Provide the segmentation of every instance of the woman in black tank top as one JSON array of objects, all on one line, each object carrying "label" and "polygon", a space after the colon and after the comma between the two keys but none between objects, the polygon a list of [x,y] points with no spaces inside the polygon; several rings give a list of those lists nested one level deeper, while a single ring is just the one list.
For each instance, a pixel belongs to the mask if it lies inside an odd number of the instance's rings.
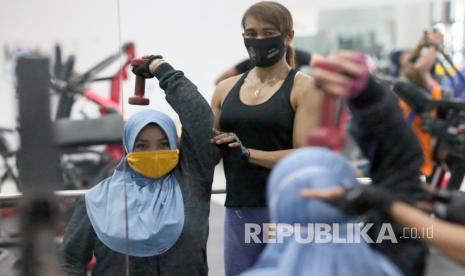
[{"label": "woman in black tank top", "polygon": [[215,117],[215,138],[211,140],[223,149],[222,154],[225,171],[227,196],[226,200],[225,235],[225,267],[226,275],[237,275],[254,264],[264,245],[256,242],[246,243],[248,237],[246,231],[247,223],[251,223],[260,228],[248,232],[263,231],[263,223],[269,223],[265,193],[267,179],[271,169],[277,162],[295,149],[306,145],[306,137],[309,131],[318,126],[319,96],[311,78],[294,70],[294,51],[290,45],[294,35],[291,14],[283,5],[273,2],[260,2],[250,7],[245,13],[242,20],[244,43],[251,59],[256,67],[241,76],[233,77],[225,80],[218,85],[212,100],[212,107]]}]

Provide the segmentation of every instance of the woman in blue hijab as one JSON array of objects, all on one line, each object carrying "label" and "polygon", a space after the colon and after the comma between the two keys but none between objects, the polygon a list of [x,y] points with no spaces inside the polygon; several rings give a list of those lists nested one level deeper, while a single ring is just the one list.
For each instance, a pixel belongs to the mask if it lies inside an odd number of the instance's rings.
[{"label": "woman in blue hijab", "polygon": [[[363,238],[358,241],[348,229],[348,223],[356,223],[355,218],[347,215],[328,203],[317,200],[309,200],[300,196],[300,191],[307,188],[318,189],[340,186],[348,188],[358,185],[354,172],[349,163],[340,156],[324,148],[313,147],[302,149],[280,161],[271,174],[268,184],[267,194],[272,222],[278,225],[286,224],[293,227],[294,234],[286,235],[277,226],[276,237],[276,243],[269,243],[253,269],[243,275],[251,276],[268,275],[307,275],[330,276],[355,275],[359,276],[402,275],[398,269],[389,259],[366,243]],[[339,243],[334,240],[319,242],[317,224],[324,224],[332,229],[328,232],[334,239],[337,237],[348,241]],[[278,241],[282,235],[282,242]]]},{"label": "woman in blue hijab", "polygon": [[62,248],[63,256],[63,268],[65,275],[84,275],[86,271],[86,264],[95,256],[97,262],[92,275],[124,275],[126,271],[131,275],[207,275],[206,245],[208,234],[208,216],[216,150],[211,144],[213,117],[210,107],[194,85],[179,71],[175,70],[158,56],[146,58],[146,64],[132,70],[137,74],[147,78],[157,77],[169,103],[178,114],[182,125],[182,135],[179,142],[174,122],[166,115],[154,110],[147,110],[136,113],[125,122],[123,141],[127,155],[121,160],[111,177],[104,180],[86,193],[84,201],[78,202],[65,234]]}]

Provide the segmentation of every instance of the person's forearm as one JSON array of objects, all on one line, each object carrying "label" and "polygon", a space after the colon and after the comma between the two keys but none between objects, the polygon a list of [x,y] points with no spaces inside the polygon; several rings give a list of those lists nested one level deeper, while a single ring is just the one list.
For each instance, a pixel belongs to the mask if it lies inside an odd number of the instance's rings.
[{"label": "person's forearm", "polygon": [[159,79],[161,88],[165,91],[167,101],[179,116],[183,130],[181,142],[183,146],[188,146],[188,151],[192,152],[190,157],[199,162],[198,170],[203,172],[205,178],[210,179],[211,177],[210,168],[213,168],[217,153],[217,148],[209,142],[213,135],[212,131],[214,118],[209,104],[200,93],[195,85],[189,79],[184,76],[183,72],[176,70],[166,63],[162,63],[153,73]]},{"label": "person's forearm", "polygon": [[375,184],[390,189],[412,193],[416,197],[422,194],[419,183],[419,169],[422,163],[423,157],[421,149],[416,137],[405,121],[402,116],[402,112],[394,95],[383,86],[372,79],[367,88],[359,97],[349,100],[349,105],[352,112],[352,116],[351,132],[360,148],[372,165],[370,170],[370,174]]},{"label": "person's forearm", "polygon": [[432,227],[432,238],[425,238],[424,241],[441,249],[446,255],[459,261],[465,264],[465,226],[450,223],[434,218],[427,214],[405,203],[400,202],[396,202],[390,207],[391,215],[395,221],[403,225],[416,229],[418,233],[422,233],[422,230]]},{"label": "person's forearm", "polygon": [[424,46],[423,43],[419,43],[416,47],[412,52],[411,55],[411,59],[416,60],[420,54],[422,49],[423,49]]},{"label": "person's forearm", "polygon": [[253,164],[268,168],[273,168],[276,163],[283,158],[289,154],[290,154],[296,150],[294,149],[285,150],[273,151],[263,151],[254,149],[249,149],[250,153],[250,155],[249,162]]},{"label": "person's forearm", "polygon": [[[184,127],[188,127],[192,125],[192,131],[196,130],[200,127],[202,131],[206,131],[210,133],[213,126],[213,114],[208,103],[199,92],[197,88],[190,80],[185,77],[183,72],[173,68],[167,63],[163,63],[154,71],[154,75],[159,79],[160,86],[165,92],[167,101],[177,113]],[[199,120],[199,116],[202,116],[202,120]]]},{"label": "person's forearm", "polygon": [[154,71],[154,75],[159,79],[161,88],[165,91],[167,101],[179,116],[184,132],[184,136],[189,135],[185,138],[189,138],[199,148],[211,151],[211,146],[209,141],[212,137],[213,115],[209,104],[200,93],[195,85],[188,79],[184,75],[182,71],[176,70],[167,63],[163,63]]},{"label": "person's forearm", "polygon": [[425,50],[414,63],[414,68],[422,73],[427,73],[430,71],[436,60],[437,55],[437,51],[435,47],[430,47],[426,49]]}]

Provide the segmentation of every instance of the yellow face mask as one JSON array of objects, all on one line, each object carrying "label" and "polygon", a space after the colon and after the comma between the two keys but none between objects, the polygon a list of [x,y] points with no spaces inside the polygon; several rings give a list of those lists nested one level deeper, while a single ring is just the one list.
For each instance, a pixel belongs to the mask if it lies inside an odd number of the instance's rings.
[{"label": "yellow face mask", "polygon": [[127,158],[129,166],[135,171],[141,174],[146,177],[151,178],[159,178],[165,175],[174,169],[177,165],[179,161],[179,150],[177,149],[175,150],[167,150],[151,151],[133,152],[128,154]]}]

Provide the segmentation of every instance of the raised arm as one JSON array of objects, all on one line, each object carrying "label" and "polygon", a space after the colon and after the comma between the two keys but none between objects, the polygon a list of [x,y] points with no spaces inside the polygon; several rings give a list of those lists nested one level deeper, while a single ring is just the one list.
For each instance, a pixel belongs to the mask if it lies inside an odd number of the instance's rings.
[{"label": "raised arm", "polygon": [[192,166],[192,172],[196,173],[205,180],[212,182],[217,148],[210,144],[210,139],[212,138],[213,118],[213,114],[208,103],[199,92],[196,86],[190,80],[185,77],[183,72],[175,69],[170,65],[162,60],[156,60],[150,64],[150,69],[153,74],[159,81],[159,85],[165,92],[167,101],[177,113],[180,119],[182,126],[181,149]]},{"label": "raised arm", "polygon": [[345,95],[349,97],[348,103],[352,116],[352,120],[350,124],[350,130],[365,156],[370,160],[370,174],[374,184],[412,196],[422,193],[419,181],[419,169],[423,161],[421,149],[413,133],[404,120],[396,99],[392,92],[369,76],[366,63],[362,55],[352,52],[340,52],[332,56],[328,61],[333,69],[327,70],[321,66],[314,71],[317,84],[321,86],[324,91],[331,91],[335,94]]},{"label": "raised arm", "polygon": [[402,112],[393,93],[372,78],[371,78],[366,89],[360,96],[349,101],[349,106],[353,116],[353,120],[351,126],[351,131],[362,151],[370,161],[370,175],[374,183],[394,191],[398,191],[413,196],[418,193],[422,194],[419,180],[421,163],[423,163],[423,158],[420,146],[413,133],[406,123],[402,116]]},{"label": "raised arm", "polygon": [[418,54],[418,58],[414,62],[414,68],[422,74],[428,74],[434,65],[437,58],[437,48],[442,46],[444,42],[444,37],[442,33],[437,30],[433,30],[433,32],[427,34],[427,38],[424,46],[431,46],[426,49],[420,54]]}]

